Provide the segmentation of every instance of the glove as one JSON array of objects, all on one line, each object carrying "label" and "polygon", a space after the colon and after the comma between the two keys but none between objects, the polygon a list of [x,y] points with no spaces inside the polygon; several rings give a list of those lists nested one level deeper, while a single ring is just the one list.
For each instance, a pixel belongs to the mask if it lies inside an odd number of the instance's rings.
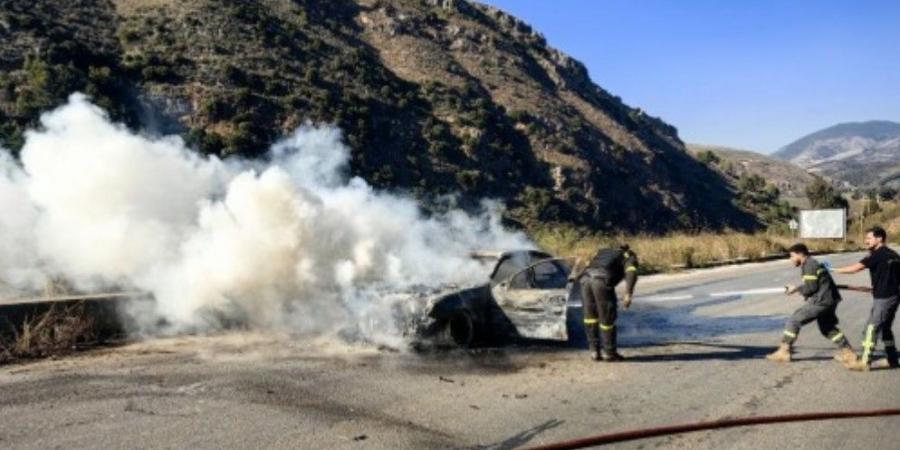
[{"label": "glove", "polygon": [[623,303],[622,305],[624,310],[628,310],[632,302],[632,295],[626,293],[623,299]]}]

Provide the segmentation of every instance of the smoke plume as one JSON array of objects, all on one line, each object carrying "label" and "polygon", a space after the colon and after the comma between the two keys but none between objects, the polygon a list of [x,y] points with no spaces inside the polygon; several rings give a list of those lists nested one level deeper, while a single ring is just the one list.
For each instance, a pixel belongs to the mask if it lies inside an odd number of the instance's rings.
[{"label": "smoke plume", "polygon": [[497,207],[486,202],[484,214],[475,216],[459,211],[425,217],[412,199],[373,190],[363,179],[347,177],[349,151],[336,127],[304,125],[271,148],[267,162],[227,160],[201,156],[189,149],[179,137],[146,138],[108,120],[106,114],[81,94],[73,94],[65,105],[42,116],[40,130],[27,131],[19,162],[0,149],[0,283],[22,290],[34,289],[50,277],[61,277],[83,291],[114,288],[138,289],[153,294],[152,309],[132,312],[146,332],[163,323],[171,330],[207,329],[232,320],[255,327],[279,327],[306,333],[350,331],[375,340],[397,339],[396,309],[409,300],[401,293],[423,288],[479,282],[486,278],[486,267],[468,257],[470,250],[531,247],[525,236],[502,229]]}]

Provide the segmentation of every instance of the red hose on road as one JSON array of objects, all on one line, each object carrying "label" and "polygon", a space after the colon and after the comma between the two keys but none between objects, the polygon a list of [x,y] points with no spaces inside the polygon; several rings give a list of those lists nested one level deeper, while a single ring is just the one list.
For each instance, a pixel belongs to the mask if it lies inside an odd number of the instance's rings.
[{"label": "red hose on road", "polygon": [[826,412],[727,419],[722,420],[643,429],[601,435],[529,448],[525,450],[562,450],[579,449],[633,440],[706,430],[778,423],[872,417],[900,415],[900,409],[885,409],[881,410],[842,412]]}]

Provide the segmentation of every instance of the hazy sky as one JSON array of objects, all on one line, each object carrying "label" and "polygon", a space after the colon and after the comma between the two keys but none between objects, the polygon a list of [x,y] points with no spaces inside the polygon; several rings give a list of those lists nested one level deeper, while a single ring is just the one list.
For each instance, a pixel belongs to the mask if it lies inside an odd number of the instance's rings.
[{"label": "hazy sky", "polygon": [[686,142],[717,144],[766,152],[771,152],[810,132],[841,122],[879,119],[900,121],[900,0],[843,0],[482,0],[524,19],[545,35],[549,43],[585,63],[594,81],[623,100],[675,125]]}]

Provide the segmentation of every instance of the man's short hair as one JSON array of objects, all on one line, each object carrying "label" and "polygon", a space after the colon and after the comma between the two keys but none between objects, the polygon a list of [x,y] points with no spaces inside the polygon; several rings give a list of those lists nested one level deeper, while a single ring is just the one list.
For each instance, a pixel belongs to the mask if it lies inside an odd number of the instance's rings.
[{"label": "man's short hair", "polygon": [[887,236],[886,232],[883,227],[877,226],[875,226],[868,229],[866,233],[872,233],[875,238],[879,238],[883,241],[887,241]]},{"label": "man's short hair", "polygon": [[791,253],[795,253],[807,256],[809,255],[809,251],[808,247],[804,244],[800,243],[798,243],[793,245],[787,250]]}]

